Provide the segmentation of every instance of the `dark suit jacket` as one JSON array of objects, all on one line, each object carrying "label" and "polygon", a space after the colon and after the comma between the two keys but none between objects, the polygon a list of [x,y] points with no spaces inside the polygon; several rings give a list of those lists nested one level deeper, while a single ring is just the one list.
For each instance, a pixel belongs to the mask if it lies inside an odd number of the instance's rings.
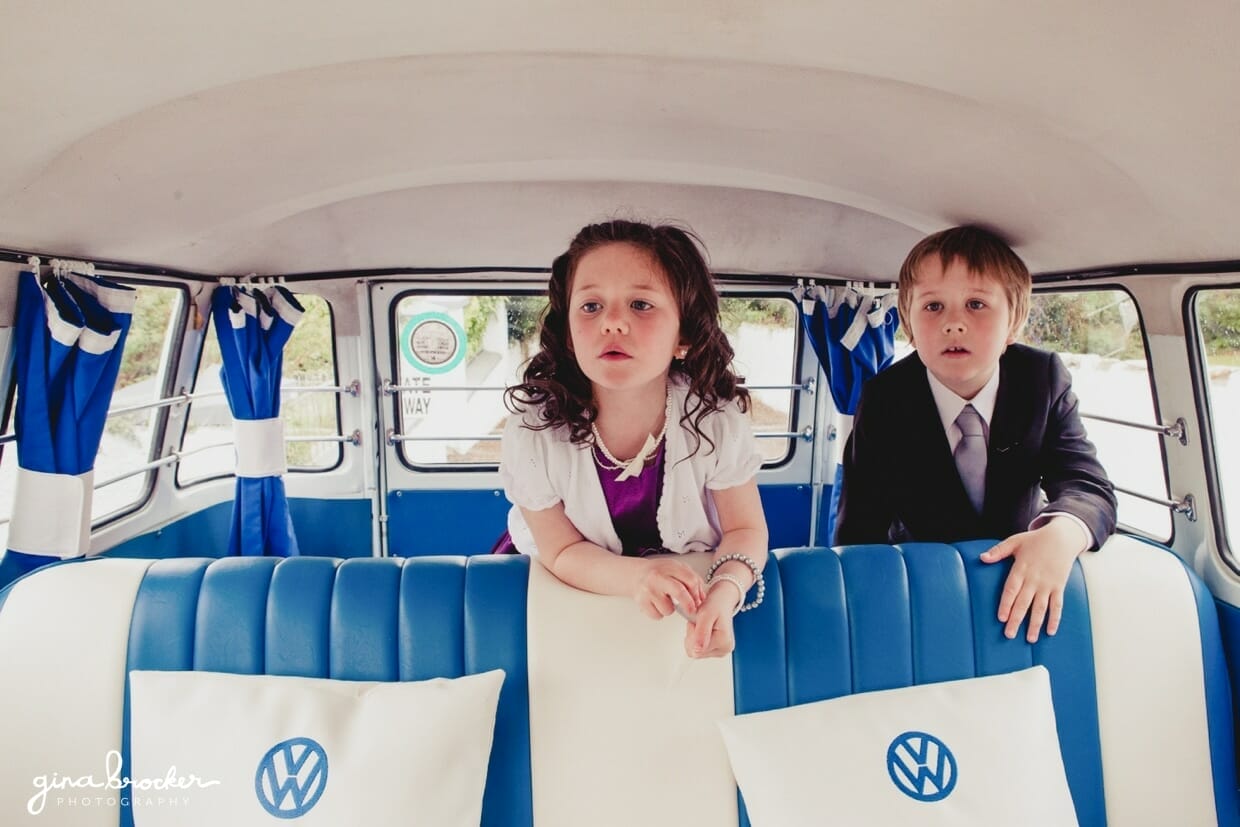
[{"label": "dark suit jacket", "polygon": [[1056,354],[1021,345],[1010,345],[1001,359],[999,387],[989,432],[985,501],[981,515],[973,509],[957,472],[927,378],[927,370],[915,352],[869,380],[864,387],[845,452],[835,540],[837,544],[915,541],[949,542],[969,538],[1002,538],[1027,530],[1031,520],[1044,511],[1066,512],[1082,519],[1099,545],[1115,530],[1116,502],[1113,490],[1081,423],[1068,371]]}]

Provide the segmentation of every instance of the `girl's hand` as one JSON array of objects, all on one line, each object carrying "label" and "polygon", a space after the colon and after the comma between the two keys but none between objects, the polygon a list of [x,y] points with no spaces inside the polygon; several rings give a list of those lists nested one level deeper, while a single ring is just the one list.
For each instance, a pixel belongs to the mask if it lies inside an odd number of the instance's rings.
[{"label": "girl's hand", "polygon": [[639,579],[633,596],[642,612],[654,620],[670,615],[675,609],[673,602],[689,614],[698,612],[706,597],[704,581],[690,566],[680,561],[663,557],[648,559],[645,570]]},{"label": "girl's hand", "polygon": [[737,604],[737,590],[721,580],[721,584],[709,590],[694,620],[688,624],[684,643],[687,656],[693,658],[726,656],[735,649],[733,619]]}]

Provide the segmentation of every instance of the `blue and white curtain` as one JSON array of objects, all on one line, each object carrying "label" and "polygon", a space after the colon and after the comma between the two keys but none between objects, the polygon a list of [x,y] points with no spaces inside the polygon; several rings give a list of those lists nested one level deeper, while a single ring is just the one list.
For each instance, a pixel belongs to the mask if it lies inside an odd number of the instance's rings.
[{"label": "blue and white curtain", "polygon": [[[819,285],[812,283],[798,286],[794,291],[800,301],[802,321],[826,376],[835,407],[844,416],[840,425],[837,444],[842,447],[851,429],[851,417],[856,411],[863,383],[890,364],[894,356],[894,337],[899,324],[897,311],[898,292],[891,288],[874,288],[855,285]],[[836,464],[829,508],[820,520],[820,536],[830,542],[833,537],[843,468]]]},{"label": "blue and white curtain", "polygon": [[280,416],[280,392],[284,348],[304,311],[291,292],[279,285],[267,287],[220,286],[212,296],[212,315],[222,355],[222,382],[234,422],[236,457],[236,488],[228,547],[230,555],[291,556],[300,553],[290,516],[282,475],[287,471],[283,422]]},{"label": "blue and white curtain", "polygon": [[89,549],[94,467],[137,296],[135,289],[99,278],[70,272],[68,266],[56,261],[51,274],[42,279],[36,270],[19,274],[15,332],[15,367],[17,390],[15,415],[18,473],[7,548],[0,562],[0,586],[35,568],[55,560],[84,555]]}]

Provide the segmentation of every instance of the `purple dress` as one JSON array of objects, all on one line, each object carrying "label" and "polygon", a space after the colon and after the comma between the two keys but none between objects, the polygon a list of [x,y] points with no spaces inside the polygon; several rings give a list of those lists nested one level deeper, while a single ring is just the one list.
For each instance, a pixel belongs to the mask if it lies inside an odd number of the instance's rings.
[{"label": "purple dress", "polygon": [[[664,475],[665,440],[664,439],[640,475],[621,482],[615,479],[622,473],[621,469],[609,470],[596,463],[599,478],[614,528],[621,541],[624,556],[643,556],[664,551],[657,524],[657,511]],[[519,553],[506,530],[492,549],[492,553]],[[606,461],[596,446],[594,450],[596,460]]]}]

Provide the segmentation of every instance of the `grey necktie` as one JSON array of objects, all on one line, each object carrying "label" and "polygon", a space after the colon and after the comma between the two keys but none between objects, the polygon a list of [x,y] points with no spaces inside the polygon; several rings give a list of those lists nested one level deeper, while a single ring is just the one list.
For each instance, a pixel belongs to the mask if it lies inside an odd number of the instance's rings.
[{"label": "grey necktie", "polygon": [[963,434],[955,449],[953,455],[962,483],[976,512],[981,513],[984,500],[985,476],[987,461],[987,449],[982,418],[972,405],[966,405],[954,422]]}]

